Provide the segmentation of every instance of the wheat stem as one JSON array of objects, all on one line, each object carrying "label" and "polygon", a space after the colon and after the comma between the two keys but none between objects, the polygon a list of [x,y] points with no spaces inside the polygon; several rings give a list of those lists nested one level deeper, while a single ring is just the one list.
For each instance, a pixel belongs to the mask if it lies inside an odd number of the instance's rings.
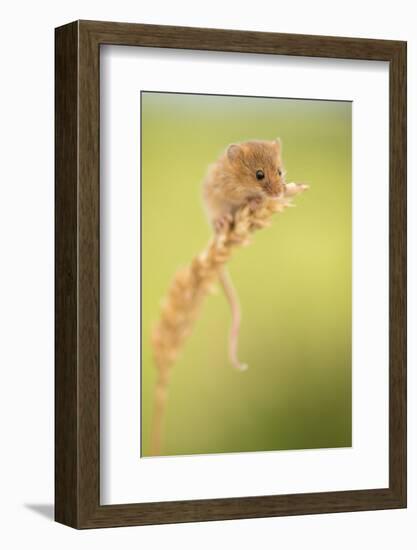
[{"label": "wheat stem", "polygon": [[173,279],[161,308],[160,318],[154,329],[152,336],[152,343],[155,363],[158,375],[155,388],[154,405],[151,433],[151,456],[161,455],[163,426],[167,404],[169,379],[170,373],[185,340],[189,334],[197,317],[203,300],[218,276],[219,270],[229,259],[234,248],[248,244],[250,236],[253,232],[269,225],[271,216],[291,205],[291,198],[305,190],[307,185],[288,183],[282,199],[268,199],[258,208],[254,210],[247,205],[237,211],[231,224],[222,232],[215,235],[204,251],[194,258],[188,266],[177,272]]}]

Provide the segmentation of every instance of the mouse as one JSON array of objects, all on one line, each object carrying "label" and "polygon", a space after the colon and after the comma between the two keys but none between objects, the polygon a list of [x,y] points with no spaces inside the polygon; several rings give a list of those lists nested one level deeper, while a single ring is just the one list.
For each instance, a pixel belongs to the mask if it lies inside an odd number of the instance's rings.
[{"label": "mouse", "polygon": [[285,187],[285,173],[282,162],[281,153],[281,140],[278,138],[271,141],[252,140],[247,142],[230,144],[217,161],[210,165],[203,183],[203,198],[208,217],[215,231],[219,232],[231,221],[236,211],[243,206],[248,204],[255,208],[267,198],[278,198],[283,195]]},{"label": "mouse", "polygon": [[[207,215],[215,234],[219,234],[227,229],[233,222],[234,216],[238,209],[247,205],[252,209],[258,208],[266,199],[283,197],[286,188],[285,175],[281,154],[282,148],[282,141],[278,138],[273,140],[255,140],[230,144],[217,160],[210,165],[203,183],[203,199]],[[232,320],[229,338],[229,358],[234,368],[241,371],[246,370],[247,366],[238,359],[238,343],[241,318],[241,312],[237,293],[227,270],[224,266],[219,271],[219,279],[231,309]]]}]

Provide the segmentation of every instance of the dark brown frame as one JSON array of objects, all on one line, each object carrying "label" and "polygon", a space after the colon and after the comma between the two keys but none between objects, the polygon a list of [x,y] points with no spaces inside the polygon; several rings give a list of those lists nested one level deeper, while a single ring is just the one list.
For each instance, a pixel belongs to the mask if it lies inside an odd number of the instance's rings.
[{"label": "dark brown frame", "polygon": [[[55,454],[55,521],[77,528],[90,528],[289,515],[400,508],[406,507],[406,42],[393,41],[148,25],[85,21],[77,21],[56,29],[56,101],[56,311]],[[99,53],[101,44],[110,44],[332,58],[389,61],[390,97],[390,169],[389,316],[389,487],[379,489],[318,493],[116,505],[99,505],[99,376],[99,123]]]}]

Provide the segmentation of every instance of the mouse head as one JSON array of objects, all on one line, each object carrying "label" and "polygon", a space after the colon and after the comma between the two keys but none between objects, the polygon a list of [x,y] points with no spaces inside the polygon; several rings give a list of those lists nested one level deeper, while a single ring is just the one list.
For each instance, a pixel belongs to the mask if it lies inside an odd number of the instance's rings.
[{"label": "mouse head", "polygon": [[285,176],[281,158],[281,141],[277,139],[272,141],[250,141],[238,144],[231,144],[227,150],[227,156],[230,168],[236,181],[242,186],[247,187],[249,191],[254,189],[258,193],[271,197],[278,197],[284,192]]}]

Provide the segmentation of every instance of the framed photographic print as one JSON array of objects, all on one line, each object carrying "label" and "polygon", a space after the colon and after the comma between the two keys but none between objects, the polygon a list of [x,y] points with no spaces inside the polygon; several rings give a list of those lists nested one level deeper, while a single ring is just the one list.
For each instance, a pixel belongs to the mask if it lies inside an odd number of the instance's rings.
[{"label": "framed photographic print", "polygon": [[398,508],[406,507],[406,42],[86,21],[76,21],[56,29],[56,520],[75,529]]}]

